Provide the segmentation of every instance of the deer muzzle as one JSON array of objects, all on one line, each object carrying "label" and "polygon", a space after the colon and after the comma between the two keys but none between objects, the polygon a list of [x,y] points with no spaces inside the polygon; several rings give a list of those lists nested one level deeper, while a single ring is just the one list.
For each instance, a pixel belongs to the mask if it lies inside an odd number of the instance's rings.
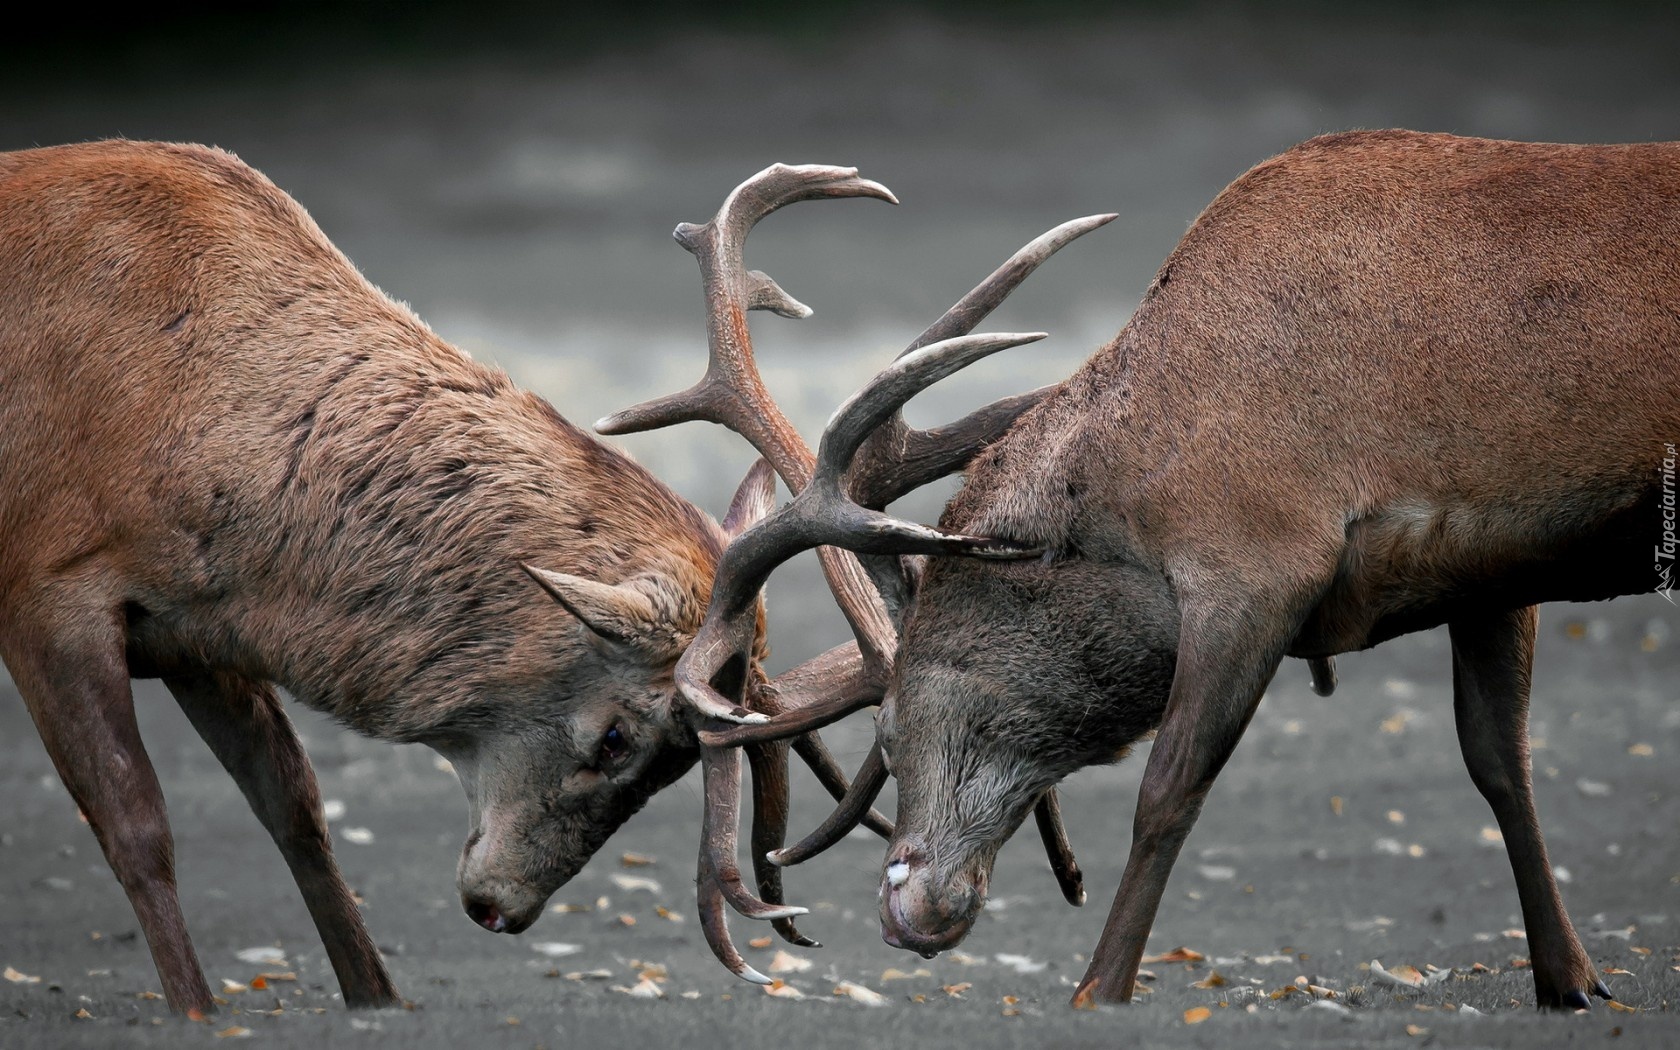
[{"label": "deer muzzle", "polygon": [[908,843],[900,843],[889,852],[880,891],[880,915],[883,940],[889,945],[914,952],[927,959],[960,943],[971,929],[985,902],[985,872],[972,872],[963,867],[942,874],[938,865],[931,863],[928,852]]}]

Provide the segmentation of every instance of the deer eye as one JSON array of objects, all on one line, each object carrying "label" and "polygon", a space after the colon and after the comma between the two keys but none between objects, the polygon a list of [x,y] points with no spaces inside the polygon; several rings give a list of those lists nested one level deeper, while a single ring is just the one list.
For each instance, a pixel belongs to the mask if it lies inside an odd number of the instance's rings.
[{"label": "deer eye", "polygon": [[603,770],[622,758],[629,751],[629,742],[620,725],[614,723],[603,736],[598,751],[598,764]]}]

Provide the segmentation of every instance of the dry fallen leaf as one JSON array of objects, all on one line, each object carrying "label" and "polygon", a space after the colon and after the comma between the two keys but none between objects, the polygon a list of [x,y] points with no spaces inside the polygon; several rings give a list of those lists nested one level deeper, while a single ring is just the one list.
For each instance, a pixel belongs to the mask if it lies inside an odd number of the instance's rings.
[{"label": "dry fallen leaf", "polygon": [[763,986],[765,994],[772,997],[792,999],[801,999],[805,997],[800,990],[780,979],[776,979],[769,985]]},{"label": "dry fallen leaf", "polygon": [[1190,987],[1208,989],[1223,987],[1228,983],[1226,978],[1216,971],[1210,971],[1206,977],[1201,980],[1191,983]]},{"label": "dry fallen leaf", "polygon": [[135,998],[143,1000],[160,1000],[164,997],[159,993],[147,990],[135,994]]},{"label": "dry fallen leaf", "polygon": [[619,914],[616,921],[621,925],[627,927],[632,927],[636,925],[637,921],[634,916],[627,914]]},{"label": "dry fallen leaf", "polygon": [[762,949],[770,947],[773,942],[771,937],[767,936],[762,936],[753,938],[748,941],[749,946],[756,949]]},{"label": "dry fallen leaf", "polygon": [[1417,1037],[1423,1036],[1428,1034],[1429,1029],[1413,1024],[1408,1024],[1405,1029],[1406,1033],[1410,1036]]},{"label": "dry fallen leaf", "polygon": [[1615,1000],[1610,1000],[1605,1003],[1613,1011],[1630,1013],[1639,1012],[1639,1008],[1628,1005]]},{"label": "dry fallen leaf", "polygon": [[93,1019],[93,1015],[85,1008],[79,1008],[73,1015],[73,1019],[84,1020]]},{"label": "dry fallen leaf", "polygon": [[918,968],[914,971],[908,972],[895,968],[889,968],[881,973],[881,981],[904,980],[931,976],[931,971],[925,968]]},{"label": "dry fallen leaf", "polygon": [[549,941],[551,942],[537,942],[530,945],[531,950],[547,957],[557,958],[571,955],[581,951],[581,947],[575,944]]},{"label": "dry fallen leaf", "polygon": [[[266,971],[257,975],[257,980],[261,980],[265,982],[296,982],[297,978],[296,973],[291,971],[277,972]],[[253,981],[253,987],[255,987],[255,981]]]},{"label": "dry fallen leaf", "polygon": [[1501,932],[1501,936],[1510,939],[1526,939],[1526,931],[1521,928],[1509,928]]},{"label": "dry fallen leaf", "polygon": [[1333,815],[1340,817],[1343,811],[1344,801],[1342,797],[1338,795],[1330,797],[1329,804]]},{"label": "dry fallen leaf", "polygon": [[1384,968],[1379,960],[1373,960],[1368,964],[1373,983],[1377,984],[1407,988],[1417,988],[1422,986],[1424,977],[1415,967],[1403,964],[1390,969]]},{"label": "dry fallen leaf", "polygon": [[242,1026],[235,1025],[216,1032],[215,1034],[217,1038],[248,1038],[253,1034],[250,1029]]},{"label": "dry fallen leaf", "polygon": [[1630,946],[1630,951],[1644,956],[1648,956],[1652,954],[1652,949],[1648,947]]},{"label": "dry fallen leaf", "polygon": [[1212,1013],[1208,1007],[1200,1006],[1187,1009],[1183,1014],[1183,1020],[1185,1024],[1190,1025],[1198,1024],[1210,1018]]},{"label": "dry fallen leaf", "polygon": [[586,905],[569,903],[559,903],[552,906],[549,910],[554,913],[560,914],[575,913],[585,913],[591,910],[590,906]]},{"label": "dry fallen leaf", "polygon": [[269,964],[285,964],[284,950],[276,946],[259,946],[236,951],[236,957],[239,961],[254,965]]},{"label": "dry fallen leaf", "polygon": [[1601,972],[1605,975],[1632,975],[1630,971],[1620,968],[1607,968]]},{"label": "dry fallen leaf", "polygon": [[942,989],[949,997],[956,998],[963,998],[962,993],[972,988],[972,982],[962,982],[954,984],[946,985]]},{"label": "dry fallen leaf", "polygon": [[655,909],[657,915],[662,918],[674,923],[682,923],[686,920],[683,915],[673,912],[664,906],[659,904]]},{"label": "dry fallen leaf", "polygon": [[1203,953],[1181,946],[1155,956],[1145,956],[1141,961],[1146,964],[1190,962],[1204,961],[1205,957]]},{"label": "dry fallen leaf", "polygon": [[661,999],[665,997],[663,989],[655,982],[648,980],[640,980],[634,987],[613,986],[608,990],[635,998],[648,999]]},{"label": "dry fallen leaf", "polygon": [[643,891],[656,895],[662,892],[662,886],[657,880],[643,876],[631,875],[620,873],[612,873],[609,878],[617,888],[626,892]]},{"label": "dry fallen leaf", "polygon": [[768,972],[772,974],[804,972],[812,968],[814,964],[812,960],[796,956],[784,950],[778,950],[768,965]]},{"label": "dry fallen leaf", "polygon": [[24,984],[35,984],[41,981],[40,976],[25,974],[7,965],[2,974],[8,982]]},{"label": "dry fallen leaf", "polygon": [[649,866],[656,863],[656,858],[632,852],[626,852],[621,855],[620,862],[624,868],[633,868]]},{"label": "dry fallen leaf", "polygon": [[249,987],[253,990],[265,990],[269,987],[266,979],[259,974],[249,982]]},{"label": "dry fallen leaf", "polygon": [[222,990],[223,994],[228,995],[241,994],[249,990],[249,985],[223,978],[222,981]]},{"label": "dry fallen leaf", "polygon": [[1639,757],[1651,757],[1654,753],[1654,748],[1649,743],[1636,743],[1628,747],[1628,754]]},{"label": "dry fallen leaf", "polygon": [[846,996],[866,1006],[872,1007],[887,1006],[890,1002],[889,998],[864,986],[851,982],[841,982],[833,989],[833,994],[837,996]]},{"label": "dry fallen leaf", "polygon": [[643,964],[633,960],[631,966],[639,968],[638,976],[640,980],[649,980],[659,982],[664,982],[668,980],[668,969],[664,964],[650,963]]}]

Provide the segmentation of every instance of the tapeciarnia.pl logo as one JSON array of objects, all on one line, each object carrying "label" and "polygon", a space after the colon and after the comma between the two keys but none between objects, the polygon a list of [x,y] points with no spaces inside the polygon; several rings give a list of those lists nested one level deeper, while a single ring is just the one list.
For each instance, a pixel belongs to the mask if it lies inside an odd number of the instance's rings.
[{"label": "tapeciarnia.pl logo", "polygon": [[1675,480],[1676,460],[1676,446],[1672,443],[1664,443],[1664,456],[1661,462],[1662,492],[1660,503],[1662,519],[1661,538],[1654,550],[1655,560],[1654,565],[1658,580],[1657,592],[1674,605],[1672,574],[1675,566],[1676,554],[1680,541],[1676,534],[1676,520],[1677,516]]}]

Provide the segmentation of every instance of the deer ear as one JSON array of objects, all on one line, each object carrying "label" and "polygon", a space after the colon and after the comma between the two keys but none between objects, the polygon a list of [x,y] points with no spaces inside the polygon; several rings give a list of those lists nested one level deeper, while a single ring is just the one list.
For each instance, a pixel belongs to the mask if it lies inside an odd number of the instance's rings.
[{"label": "deer ear", "polygon": [[774,510],[776,476],[768,460],[759,458],[737,488],[721,527],[728,538],[733,540]]},{"label": "deer ear", "polygon": [[522,568],[551,596],[590,630],[608,640],[644,649],[651,635],[668,633],[669,626],[659,612],[650,596],[643,591],[630,586],[608,584],[573,575],[522,564]]}]

